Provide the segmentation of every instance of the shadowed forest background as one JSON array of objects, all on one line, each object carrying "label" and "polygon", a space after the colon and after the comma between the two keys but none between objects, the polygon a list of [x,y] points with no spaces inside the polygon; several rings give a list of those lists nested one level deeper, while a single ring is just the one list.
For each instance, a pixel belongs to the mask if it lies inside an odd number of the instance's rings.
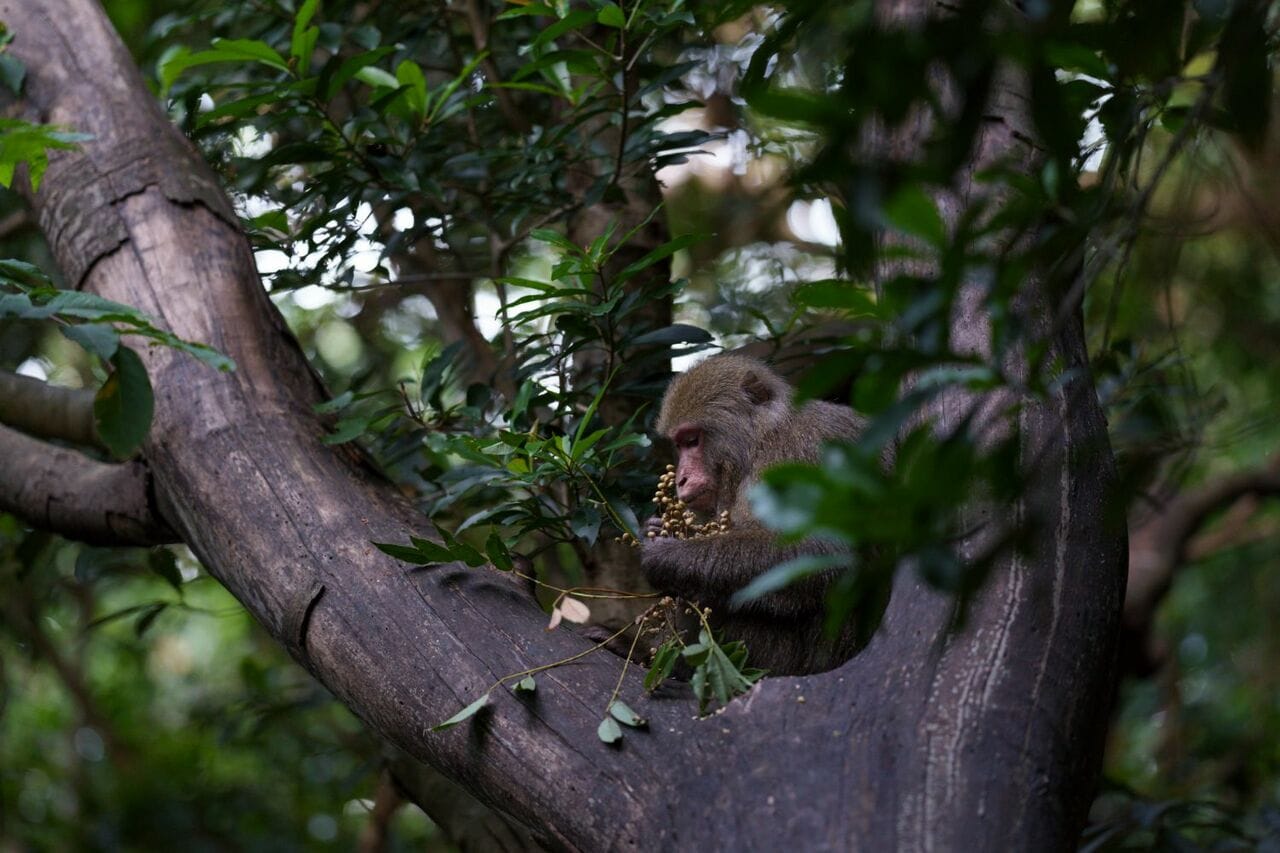
[{"label": "shadowed forest background", "polygon": [[[947,388],[1047,396],[1091,372],[1117,462],[1107,518],[1129,526],[1129,570],[1102,778],[1081,845],[1093,850],[1280,849],[1280,153],[1273,80],[1280,18],[1271,4],[1245,1],[1025,3],[1026,31],[1000,30],[1005,3],[968,3],[924,35],[885,37],[870,26],[872,4],[419,2],[105,0],[104,5],[160,104],[215,170],[252,245],[265,288],[327,391],[325,443],[350,448],[432,519],[447,539],[387,552],[419,565],[452,560],[526,570],[550,585],[644,589],[633,550],[615,539],[642,520],[670,449],[645,434],[670,373],[722,347],[774,359],[806,395],[848,402],[902,440],[897,467],[882,473],[880,447],[857,446],[822,471],[781,470],[754,504],[766,522],[792,536],[838,528],[874,556],[831,596],[832,619],[878,619],[896,571],[913,571],[956,604],[959,624],[998,556],[1027,550],[1018,528],[980,560],[961,557],[952,508],[979,494],[1001,501],[1026,492],[1011,447],[928,438],[901,403]],[[296,663],[183,546],[111,547],[82,544],[0,512],[0,850],[227,849],[459,849],[393,782],[386,744]],[[60,317],[26,315],[0,302],[0,369],[71,389],[96,388],[122,368]],[[1027,373],[1000,369],[1006,353],[1024,354],[1018,290],[1033,271],[1070,306],[1082,305],[1088,370],[1031,354]],[[0,191],[0,257],[31,264],[0,269],[0,297],[68,286],[21,194]],[[963,172],[988,114],[972,99],[1012,67],[1027,81],[1028,157]],[[8,124],[0,135],[0,168],[33,183],[45,153],[94,144],[71,123],[33,142]],[[965,282],[980,281],[997,357],[957,351],[946,332]],[[874,148],[928,111],[945,117],[909,155]],[[592,621],[615,631],[639,611],[630,600],[592,602]],[[945,199],[959,185],[1000,187],[993,200],[955,212]],[[0,82],[14,98],[26,72],[5,47]]]}]

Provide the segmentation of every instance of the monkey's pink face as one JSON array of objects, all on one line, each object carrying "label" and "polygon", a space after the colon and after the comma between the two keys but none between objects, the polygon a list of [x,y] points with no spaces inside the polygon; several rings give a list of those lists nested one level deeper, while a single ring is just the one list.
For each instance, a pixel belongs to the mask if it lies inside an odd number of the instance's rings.
[{"label": "monkey's pink face", "polygon": [[678,457],[676,475],[677,496],[689,509],[701,514],[709,514],[715,510],[717,493],[714,475],[709,469],[709,462],[704,454],[707,434],[695,424],[683,424],[675,429],[671,435]]}]

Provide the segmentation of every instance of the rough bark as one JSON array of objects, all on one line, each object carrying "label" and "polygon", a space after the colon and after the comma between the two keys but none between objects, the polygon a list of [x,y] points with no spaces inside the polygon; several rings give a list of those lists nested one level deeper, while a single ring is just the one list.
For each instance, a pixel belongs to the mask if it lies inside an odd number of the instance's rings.
[{"label": "rough bark", "polygon": [[158,512],[150,486],[150,478],[145,465],[137,460],[116,465],[91,460],[75,451],[49,445],[0,425],[0,459],[3,463],[0,485],[0,511],[12,513],[37,527],[54,530],[81,541],[102,545],[150,545],[177,542],[177,537]]},{"label": "rough bark", "polygon": [[[536,698],[524,701],[502,690],[473,723],[439,734],[426,730],[483,692],[499,676],[583,649],[583,639],[545,630],[543,616],[524,594],[494,574],[451,568],[415,572],[378,552],[369,541],[401,541],[425,522],[354,459],[319,443],[324,428],[310,408],[319,395],[301,355],[263,292],[247,245],[206,167],[167,122],[93,0],[0,0],[0,16],[17,35],[11,49],[28,67],[23,113],[94,134],[81,152],[55,155],[33,203],[69,283],[142,308],[182,337],[208,342],[236,359],[238,371],[222,375],[170,350],[143,353],[157,396],[155,422],[145,450],[167,518],[202,561],[301,662],[377,731],[530,829],[548,847],[585,850],[670,849],[1071,849],[1083,818],[1100,755],[1123,580],[1122,535],[1103,523],[1103,494],[1111,472],[1102,417],[1088,381],[1076,378],[1044,402],[1028,401],[1020,417],[1036,476],[1026,501],[1004,513],[1038,512],[1052,519],[1029,554],[1014,555],[996,568],[960,631],[948,631],[952,602],[903,572],[880,630],[866,651],[840,669],[815,677],[768,679],[721,714],[698,722],[691,700],[676,691],[645,700],[636,673],[623,683],[623,696],[651,720],[649,733],[630,733],[618,749],[599,744],[594,733],[621,662],[604,655],[540,675]],[[1053,333],[1053,355],[1071,367],[1086,360],[1079,323],[1073,320]],[[1047,294],[1031,290],[1021,308],[1045,330],[1057,307]],[[1008,126],[993,122],[983,145],[1006,150],[1014,144]],[[967,406],[951,400],[934,413],[954,424]],[[961,316],[970,336],[982,334],[974,316]]]}]

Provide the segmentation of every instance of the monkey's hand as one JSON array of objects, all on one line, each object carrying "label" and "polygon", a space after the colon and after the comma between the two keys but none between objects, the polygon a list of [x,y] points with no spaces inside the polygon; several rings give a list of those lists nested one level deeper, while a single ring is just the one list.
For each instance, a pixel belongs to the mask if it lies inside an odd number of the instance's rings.
[{"label": "monkey's hand", "polygon": [[[646,539],[642,546],[641,561],[649,583],[660,591],[699,602],[718,610],[726,607],[733,594],[776,565],[801,555],[845,553],[844,548],[814,539],[788,546],[776,546],[772,532],[754,526],[735,529],[713,536],[688,539],[661,537]],[[823,612],[826,590],[839,571],[835,569],[797,581],[784,589],[760,596],[740,606],[739,611],[785,618],[802,618]]]},{"label": "monkey's hand", "polygon": [[683,560],[682,547],[687,541],[661,535],[661,518],[653,518],[646,523],[646,531],[653,530],[657,535],[642,542],[641,563],[647,580],[655,589],[683,598],[695,598],[706,590],[691,573],[682,570]]}]

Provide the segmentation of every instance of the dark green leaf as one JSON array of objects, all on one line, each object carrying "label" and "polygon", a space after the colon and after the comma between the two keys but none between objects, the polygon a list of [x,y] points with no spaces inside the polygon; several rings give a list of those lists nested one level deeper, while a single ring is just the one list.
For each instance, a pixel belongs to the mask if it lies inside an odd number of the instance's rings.
[{"label": "dark green leaf", "polygon": [[141,638],[150,627],[154,623],[156,619],[169,605],[165,602],[157,602],[146,607],[134,624],[134,632],[136,637]]},{"label": "dark green leaf", "polygon": [[444,562],[451,562],[451,559],[441,560],[433,559],[425,555],[415,547],[388,543],[372,542],[378,549],[391,556],[401,561],[417,565],[429,565]]},{"label": "dark green leaf", "polygon": [[320,76],[319,89],[319,96],[324,100],[329,100],[349,81],[361,70],[377,62],[394,52],[394,47],[381,47],[345,60],[334,70],[331,69],[331,64],[327,64]]},{"label": "dark green leaf", "polygon": [[[455,551],[456,541],[445,544],[438,543],[419,537],[411,536],[411,541],[421,555],[434,562],[440,563],[456,561],[462,558]],[[482,558],[478,564],[485,562]]]},{"label": "dark green leaf", "polygon": [[685,248],[702,240],[703,236],[699,234],[687,234],[675,238],[652,250],[638,260],[627,266],[615,276],[615,283],[619,284],[626,281],[641,271]]},{"label": "dark green leaf", "polygon": [[683,343],[705,343],[713,340],[713,336],[707,331],[691,325],[678,323],[643,334],[632,339],[631,343],[636,346],[651,345],[658,345],[667,346]]},{"label": "dark green leaf", "polygon": [[847,565],[850,559],[848,555],[834,554],[811,554],[797,557],[781,563],[755,578],[746,586],[733,595],[730,603],[732,607],[738,607],[764,595],[784,588],[798,580],[818,574],[843,565]]},{"label": "dark green leaf", "polygon": [[176,559],[172,551],[167,548],[157,548],[151,551],[148,563],[151,570],[165,580],[177,591],[181,592],[183,581],[182,574],[177,565]]},{"label": "dark green leaf", "polygon": [[588,545],[594,545],[596,540],[601,522],[601,515],[595,508],[587,505],[581,505],[575,509],[570,517],[569,526],[574,535],[586,541]]},{"label": "dark green leaf", "polygon": [[94,407],[95,424],[98,436],[115,459],[126,459],[134,454],[146,438],[152,419],[154,404],[152,389],[145,368],[136,353],[121,345],[110,360],[114,369],[95,396]]},{"label": "dark green leaf", "polygon": [[491,531],[486,540],[485,552],[494,567],[503,571],[511,571],[515,566],[508,549],[496,531]]},{"label": "dark green leaf", "polygon": [[905,186],[894,195],[884,206],[884,216],[888,224],[903,232],[919,238],[937,248],[943,248],[947,239],[945,226],[932,197],[918,184],[912,183]]},{"label": "dark green leaf", "polygon": [[646,690],[653,691],[660,684],[670,676],[680,655],[681,648],[677,640],[673,637],[667,639],[659,648],[647,673],[644,680],[644,686]]}]

